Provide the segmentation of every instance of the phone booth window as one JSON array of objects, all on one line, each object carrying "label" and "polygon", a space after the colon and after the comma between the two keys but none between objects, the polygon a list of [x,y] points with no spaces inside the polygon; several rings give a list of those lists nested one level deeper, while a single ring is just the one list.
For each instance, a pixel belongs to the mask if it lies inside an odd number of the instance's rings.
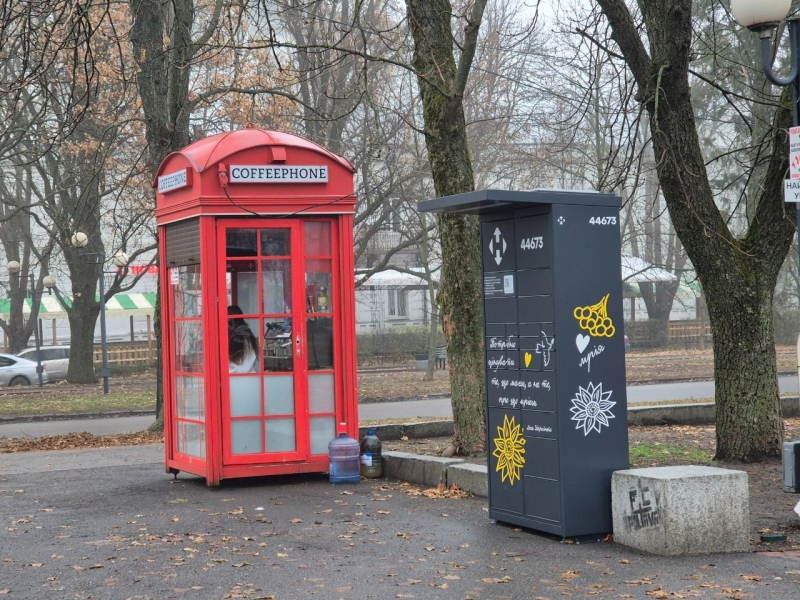
[{"label": "phone booth window", "polygon": [[199,265],[188,265],[169,269],[174,315],[173,325],[174,329],[174,395],[176,423],[176,448],[179,453],[198,458],[205,459],[206,455],[205,412],[205,390],[203,372],[204,350],[201,270]]},{"label": "phone booth window", "polygon": [[306,344],[308,351],[308,386],[311,454],[322,454],[327,452],[327,444],[335,435],[336,420],[335,415],[336,400],[334,370],[334,318],[332,268],[333,261],[330,221],[306,221],[303,225],[304,230],[306,311],[307,315]]}]

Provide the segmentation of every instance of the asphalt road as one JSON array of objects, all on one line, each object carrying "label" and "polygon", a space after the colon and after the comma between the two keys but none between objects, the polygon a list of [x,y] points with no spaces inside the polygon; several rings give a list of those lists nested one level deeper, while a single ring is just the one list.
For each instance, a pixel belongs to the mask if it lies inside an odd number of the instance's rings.
[{"label": "asphalt road", "polygon": [[[35,437],[87,431],[97,435],[139,431],[147,428],[154,420],[152,416],[83,419],[21,423],[11,423],[0,425],[0,437]],[[449,398],[438,398],[409,401],[374,403],[359,405],[359,418],[363,421],[371,420],[402,419],[421,417],[453,417]],[[678,402],[694,398],[712,398],[714,394],[714,381],[709,381],[630,386],[627,387],[628,405],[643,404],[671,400]],[[798,382],[796,377],[780,377],[779,384],[782,392],[798,392]]]},{"label": "asphalt road", "polygon": [[75,598],[205,599],[210,598],[319,599],[410,598],[424,599],[573,598],[729,597],[796,600],[800,583],[800,559],[790,553],[720,555],[671,558],[644,555],[613,543],[565,544],[552,538],[490,521],[484,499],[431,499],[414,486],[381,480],[349,486],[331,486],[324,475],[244,479],[209,490],[202,479],[181,475],[175,480],[164,472],[160,445],[6,455],[0,463],[0,593],[12,599]]}]

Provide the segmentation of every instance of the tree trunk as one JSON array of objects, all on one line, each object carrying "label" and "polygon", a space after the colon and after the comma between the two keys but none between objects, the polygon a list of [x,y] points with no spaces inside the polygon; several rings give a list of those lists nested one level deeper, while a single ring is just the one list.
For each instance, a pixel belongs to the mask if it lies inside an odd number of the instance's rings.
[{"label": "tree trunk", "polygon": [[72,308],[68,314],[68,319],[71,333],[70,346],[70,357],[67,376],[67,380],[71,383],[93,383],[97,381],[94,370],[94,331],[99,312],[98,306],[93,293],[88,298],[82,295],[74,298]]},{"label": "tree trunk", "polygon": [[[718,459],[752,461],[780,454],[783,431],[777,394],[777,383],[771,311],[773,290],[795,231],[793,207],[788,209],[782,198],[782,180],[788,168],[786,129],[791,125],[789,92],[786,88],[772,125],[773,136],[764,147],[767,166],[761,172],[760,194],[745,236],[734,236],[716,205],[702,153],[691,98],[689,75],[693,36],[691,0],[640,0],[644,30],[632,18],[625,0],[596,0],[612,26],[612,37],[619,46],[638,86],[637,97],[649,114],[659,178],[674,226],[697,272],[707,299],[714,338]],[[643,34],[650,45],[649,54],[644,44]]]},{"label": "tree trunk", "polygon": [[[474,47],[486,0],[477,0],[473,6],[458,67],[455,62],[453,38],[451,30],[452,9],[448,0],[406,0],[410,26],[414,41],[413,65],[417,75],[423,107],[426,145],[437,197],[473,191],[474,177],[467,143],[463,95],[474,52]],[[442,268],[439,298],[447,340],[452,404],[455,430],[453,444],[456,453],[467,454],[482,452],[485,448],[485,389],[483,360],[481,261],[478,217],[446,214],[437,216],[442,250]]]},{"label": "tree trunk", "polygon": [[722,460],[736,460],[751,462],[766,456],[780,456],[782,447],[783,431],[778,387],[772,309],[773,285],[759,288],[757,282],[750,286],[741,286],[727,295],[708,295],[708,309],[713,336],[714,358],[714,370],[716,386],[716,419],[717,459]]}]

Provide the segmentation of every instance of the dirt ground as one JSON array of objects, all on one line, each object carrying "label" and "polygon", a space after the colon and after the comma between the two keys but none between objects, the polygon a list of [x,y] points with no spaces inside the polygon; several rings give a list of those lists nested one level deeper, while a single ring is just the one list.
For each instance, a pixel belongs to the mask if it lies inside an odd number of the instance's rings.
[{"label": "dirt ground", "polygon": [[[629,427],[629,436],[631,451],[631,467],[640,467],[698,464],[746,471],[748,475],[751,522],[751,548],[761,551],[768,550],[779,551],[800,549],[800,518],[792,511],[800,499],[800,494],[786,493],[782,491],[783,478],[781,460],[777,459],[755,464],[736,464],[713,461],[716,443],[714,426],[687,426]],[[432,438],[388,441],[382,445],[387,450],[429,455],[442,455],[449,447],[449,438]],[[785,440],[800,439],[800,418],[785,420]],[[761,542],[761,536],[770,533],[784,533],[788,536],[786,542]],[[486,464],[486,456],[467,458],[469,462]]]}]

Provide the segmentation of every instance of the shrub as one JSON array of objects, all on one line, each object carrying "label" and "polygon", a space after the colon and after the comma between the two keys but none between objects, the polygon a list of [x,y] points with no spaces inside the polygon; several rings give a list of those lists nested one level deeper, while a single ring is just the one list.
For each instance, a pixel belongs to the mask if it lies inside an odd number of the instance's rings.
[{"label": "shrub", "polygon": [[[414,354],[428,353],[430,329],[426,327],[413,327],[409,326],[379,330],[375,332],[357,335],[358,362],[360,364],[378,361],[383,362],[394,360],[404,362],[410,360]],[[437,333],[436,346],[445,345],[444,333],[440,329]]]}]

